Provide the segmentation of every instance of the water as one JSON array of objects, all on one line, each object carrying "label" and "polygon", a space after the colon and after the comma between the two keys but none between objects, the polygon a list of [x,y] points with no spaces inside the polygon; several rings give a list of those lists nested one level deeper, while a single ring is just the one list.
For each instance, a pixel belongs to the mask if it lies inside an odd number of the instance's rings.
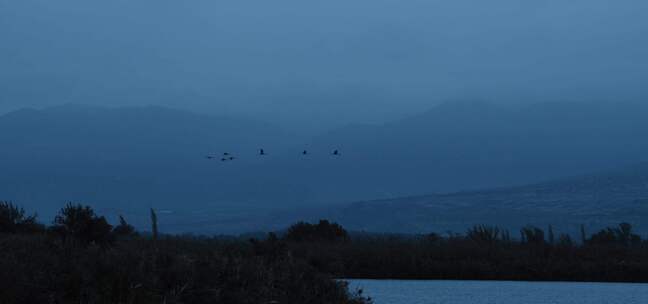
[{"label": "water", "polygon": [[351,291],[360,288],[364,290],[363,294],[372,298],[375,304],[636,304],[648,304],[648,284],[583,283],[551,282],[518,282],[496,281],[412,281],[390,280],[349,280]]}]

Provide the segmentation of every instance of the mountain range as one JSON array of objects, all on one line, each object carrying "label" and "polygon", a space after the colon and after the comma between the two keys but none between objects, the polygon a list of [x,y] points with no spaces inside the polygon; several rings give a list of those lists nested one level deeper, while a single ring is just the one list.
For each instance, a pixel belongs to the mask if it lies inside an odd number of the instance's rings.
[{"label": "mountain range", "polygon": [[357,202],[323,210],[311,211],[310,216],[303,214],[294,217],[315,219],[320,217],[332,219],[353,230],[375,232],[425,233],[433,232],[442,233],[449,231],[461,233],[477,224],[497,226],[514,232],[527,225],[532,225],[545,229],[551,225],[555,231],[579,235],[580,226],[584,225],[589,233],[624,222],[631,223],[641,234],[648,234],[648,226],[645,221],[648,216],[648,162],[614,170],[535,184],[482,190]]},{"label": "mountain range", "polygon": [[[384,199],[432,193],[456,193],[479,196],[477,190],[531,184],[636,164],[647,160],[648,105],[637,103],[578,103],[562,102],[512,106],[478,102],[450,102],[422,114],[379,125],[352,125],[305,139],[292,130],[257,121],[200,114],[159,107],[104,108],[79,105],[70,105],[38,110],[26,109],[0,116],[0,199],[12,200],[49,218],[67,201],[87,203],[112,216],[123,214],[140,226],[146,226],[148,207],[161,210],[161,221],[170,231],[233,232],[261,227],[264,215],[277,211],[292,211],[370,199]],[[413,231],[437,227],[387,223],[393,220],[385,219],[384,228]],[[207,160],[206,155],[220,156],[224,151],[236,154],[236,161]],[[466,223],[479,214],[474,206],[460,214]],[[498,211],[495,218],[514,212],[508,217],[515,218],[514,208],[510,206]],[[358,229],[384,230],[372,224],[364,224],[358,219]],[[593,202],[581,200],[597,212],[602,207]],[[257,156],[258,148],[264,148],[268,155]],[[341,150],[340,157],[330,155],[333,149]],[[464,199],[452,199],[453,204],[461,205]],[[385,210],[372,203],[370,209]],[[307,156],[300,154],[305,148],[310,152]]]}]

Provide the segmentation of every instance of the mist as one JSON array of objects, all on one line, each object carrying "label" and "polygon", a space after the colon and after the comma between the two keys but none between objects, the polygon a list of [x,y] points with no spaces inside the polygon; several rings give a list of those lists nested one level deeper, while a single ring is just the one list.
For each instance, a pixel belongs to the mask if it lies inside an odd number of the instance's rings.
[{"label": "mist", "polygon": [[115,106],[134,105],[162,105],[202,112],[251,118],[313,130],[321,130],[350,123],[378,123],[421,112],[448,100],[476,99],[504,103],[524,103],[544,101],[642,101],[648,90],[642,82],[648,76],[647,3],[643,1],[580,0],[574,1],[418,1],[372,0],[315,2],[309,1],[162,1],[0,0],[0,113],[26,107],[44,107],[68,103],[79,103]]}]

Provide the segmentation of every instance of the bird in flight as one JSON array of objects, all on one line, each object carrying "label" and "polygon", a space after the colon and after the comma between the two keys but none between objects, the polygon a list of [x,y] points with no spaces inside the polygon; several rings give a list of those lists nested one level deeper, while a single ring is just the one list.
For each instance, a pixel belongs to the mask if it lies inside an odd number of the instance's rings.
[{"label": "bird in flight", "polygon": [[[232,161],[236,159],[232,154],[228,152],[224,152],[222,155],[223,155],[221,159],[222,162],[228,161]],[[339,156],[341,155],[340,150],[336,149],[331,152],[331,155],[335,156]],[[259,155],[264,156],[268,154],[262,148],[257,151],[259,151]],[[211,155],[206,155],[205,158],[210,160],[215,159],[217,159],[217,156]],[[308,155],[311,153],[307,150],[304,150],[300,153],[303,155]]]}]

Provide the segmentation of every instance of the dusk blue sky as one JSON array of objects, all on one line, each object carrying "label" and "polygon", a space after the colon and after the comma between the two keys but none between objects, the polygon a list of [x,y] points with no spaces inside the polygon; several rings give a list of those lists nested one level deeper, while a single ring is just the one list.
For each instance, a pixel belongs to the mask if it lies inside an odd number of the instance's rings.
[{"label": "dusk blue sky", "polygon": [[214,113],[253,117],[271,121],[307,121],[313,124],[327,125],[354,122],[379,122],[423,111],[442,101],[476,99],[498,102],[530,102],[552,100],[607,101],[642,100],[647,96],[648,59],[648,2],[641,0],[538,0],[530,1],[508,0],[483,1],[473,0],[379,0],[333,1],[259,0],[229,1],[114,0],[108,1],[69,0],[0,0],[0,113],[27,106],[42,107],[70,102],[109,105],[158,104]]}]

